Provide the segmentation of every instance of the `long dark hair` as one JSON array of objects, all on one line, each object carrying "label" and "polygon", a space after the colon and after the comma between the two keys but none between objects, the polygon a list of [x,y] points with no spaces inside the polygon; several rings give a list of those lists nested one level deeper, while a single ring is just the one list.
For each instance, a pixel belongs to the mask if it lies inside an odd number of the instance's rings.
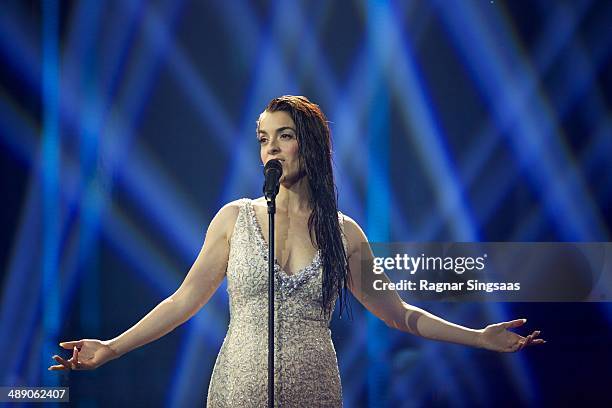
[{"label": "long dark hair", "polygon": [[342,240],[342,233],[338,218],[337,193],[332,167],[331,146],[331,135],[327,120],[320,108],[303,96],[286,95],[271,100],[265,110],[269,112],[284,111],[290,115],[296,126],[300,165],[306,175],[310,190],[309,203],[312,210],[308,222],[309,234],[314,247],[320,250],[323,269],[322,300],[322,313],[330,316],[334,303],[334,291],[337,291],[340,305],[339,315],[341,319],[343,307],[348,307],[348,286],[350,278],[348,259]]}]

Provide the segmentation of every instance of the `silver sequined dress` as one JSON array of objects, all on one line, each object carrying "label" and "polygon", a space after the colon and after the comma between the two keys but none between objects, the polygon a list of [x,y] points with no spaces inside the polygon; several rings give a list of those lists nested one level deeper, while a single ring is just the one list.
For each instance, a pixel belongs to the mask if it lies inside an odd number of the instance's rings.
[{"label": "silver sequined dress", "polygon": [[[230,321],[228,330],[215,363],[208,391],[207,407],[267,407],[267,351],[268,281],[267,260],[268,248],[255,214],[251,199],[241,199],[239,212],[231,239],[227,273],[227,288],[230,306]],[[276,263],[275,270],[275,407],[342,407],[342,392],[336,354],[329,327],[330,319],[320,315],[322,276],[320,252],[316,252],[310,265],[292,275],[287,275]]]}]

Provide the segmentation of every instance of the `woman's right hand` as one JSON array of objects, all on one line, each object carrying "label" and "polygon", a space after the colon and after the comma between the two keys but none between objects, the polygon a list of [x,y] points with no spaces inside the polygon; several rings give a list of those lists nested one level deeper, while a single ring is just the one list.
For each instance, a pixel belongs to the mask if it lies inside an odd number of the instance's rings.
[{"label": "woman's right hand", "polygon": [[72,350],[73,353],[71,358],[67,360],[55,354],[52,358],[60,364],[50,366],[47,370],[92,370],[108,362],[121,356],[109,346],[109,341],[103,341],[95,339],[81,339],[83,340],[63,342],[59,345],[66,350]]}]

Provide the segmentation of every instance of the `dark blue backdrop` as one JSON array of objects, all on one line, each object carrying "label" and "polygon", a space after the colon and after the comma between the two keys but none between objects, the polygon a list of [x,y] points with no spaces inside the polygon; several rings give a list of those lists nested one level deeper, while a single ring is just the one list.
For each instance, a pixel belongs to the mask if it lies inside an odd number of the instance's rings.
[{"label": "dark blue backdrop", "polygon": [[[269,99],[282,94],[302,94],[319,103],[331,122],[340,208],[362,225],[371,241],[609,241],[612,222],[612,134],[610,108],[612,93],[612,7],[610,1],[357,1],[353,2],[259,1],[50,1],[4,1],[0,18],[0,173],[3,195],[1,216],[0,385],[68,385],[74,406],[203,406],[215,358],[228,326],[226,283],[193,319],[161,339],[91,372],[47,372],[59,340],[113,337],[131,326],[179,286],[203,242],[209,220],[224,203],[240,197],[260,196],[261,180],[254,122]],[[474,328],[519,317],[529,318],[521,333],[540,328],[548,344],[513,354],[499,354],[420,339],[389,329],[367,313],[353,297],[354,321],[334,320],[332,330],[340,364],[345,406],[447,406],[611,404],[611,303],[416,303],[448,320]]]}]

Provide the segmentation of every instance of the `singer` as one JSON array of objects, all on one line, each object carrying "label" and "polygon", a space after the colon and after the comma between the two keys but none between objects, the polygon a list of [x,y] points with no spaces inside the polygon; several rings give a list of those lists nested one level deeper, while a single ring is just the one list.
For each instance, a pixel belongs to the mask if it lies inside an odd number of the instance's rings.
[{"label": "singer", "polygon": [[[372,313],[392,328],[421,337],[502,352],[515,352],[529,345],[544,344],[537,330],[525,337],[508,330],[522,325],[527,320],[521,319],[489,325],[482,329],[473,329],[454,324],[403,301],[395,291],[385,291],[375,296],[364,289],[377,280],[389,284],[386,274],[374,274],[371,267],[361,269],[362,261],[372,267],[374,254],[362,255],[361,244],[369,242],[357,222],[338,210],[331,156],[331,138],[327,120],[318,106],[302,96],[282,96],[271,101],[258,118],[256,132],[262,164],[278,159],[282,172],[276,201],[275,242],[275,405],[285,407],[342,407],[342,392],[337,360],[329,326],[335,304],[338,299],[340,317],[347,306],[348,291]],[[231,319],[226,336],[215,363],[208,391],[207,407],[262,407],[267,405],[267,264],[268,234],[266,197],[242,199],[226,204],[211,221],[201,251],[180,287],[131,328],[111,340],[84,339],[61,343],[62,347],[73,352],[70,359],[54,356],[56,363],[49,370],[84,370],[96,368],[166,334],[186,321],[205,305],[226,277]]]}]

